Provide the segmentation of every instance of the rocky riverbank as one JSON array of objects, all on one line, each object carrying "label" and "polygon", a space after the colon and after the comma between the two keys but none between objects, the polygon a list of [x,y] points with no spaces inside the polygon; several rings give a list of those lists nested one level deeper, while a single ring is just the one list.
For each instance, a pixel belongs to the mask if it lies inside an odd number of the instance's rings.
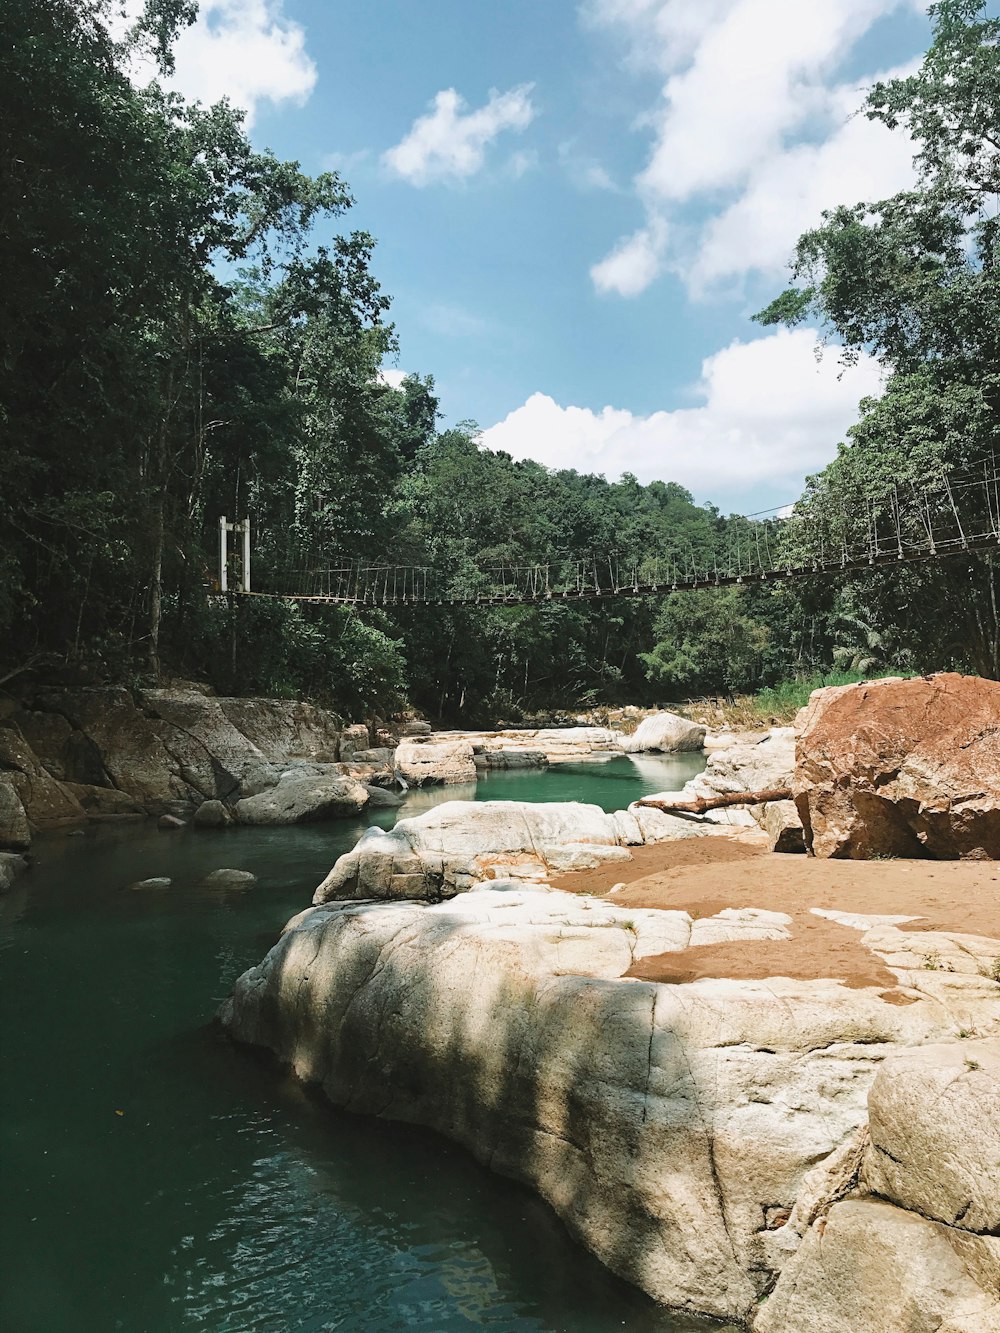
[{"label": "rocky riverbank", "polygon": [[[392,792],[419,785],[476,783],[477,774],[492,768],[542,768],[551,763],[604,759],[625,753],[625,734],[600,727],[432,734],[429,724],[417,722],[387,728],[345,723],[330,712],[308,704],[269,699],[220,698],[195,685],[185,683],[162,689],[86,688],[42,691],[29,699],[0,701],[0,850],[24,852],[36,832],[88,822],[159,816],[165,825],[286,824],[355,815],[367,807],[397,804]],[[698,748],[705,730],[678,718],[653,738],[651,748]]]},{"label": "rocky riverbank", "polygon": [[[760,1333],[910,1333],[919,1326],[954,1333],[1000,1333],[1000,911],[991,841],[1000,819],[1000,687],[955,676],[815,695],[790,773],[794,734],[780,731],[718,749],[691,789],[751,791],[781,775],[795,790],[785,816],[825,859],[770,856],[764,811],[720,811],[694,821],[637,804],[609,816],[594,808],[453,803],[367,836],[337,864],[262,963],[242,976],[220,1016],[235,1039],[268,1048],[339,1106],[431,1126],[465,1144],[481,1161],[536,1188],[579,1239],[613,1269],[671,1307],[736,1320]],[[952,862],[857,860],[876,847],[879,823]],[[854,736],[835,738],[830,719],[853,715]],[[819,763],[823,782],[805,780]]]}]

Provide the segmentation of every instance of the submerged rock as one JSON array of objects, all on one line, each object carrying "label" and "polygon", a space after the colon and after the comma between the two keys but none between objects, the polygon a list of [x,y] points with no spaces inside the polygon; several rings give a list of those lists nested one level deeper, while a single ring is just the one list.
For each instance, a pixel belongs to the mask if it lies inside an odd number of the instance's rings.
[{"label": "submerged rock", "polygon": [[170,888],[172,884],[172,879],[167,877],[153,877],[133,882],[128,886],[130,890],[164,890]]},{"label": "submerged rock", "polygon": [[13,885],[15,879],[27,869],[28,863],[26,856],[10,852],[0,852],[0,893],[8,891]]},{"label": "submerged rock", "polygon": [[160,816],[156,826],[163,831],[177,831],[187,827],[187,823],[184,819],[172,814],[165,814]]},{"label": "submerged rock", "polygon": [[248,887],[257,882],[257,876],[251,872],[238,869],[226,868],[220,868],[207,875],[202,882],[205,887],[235,887],[239,886]]},{"label": "submerged rock", "polygon": [[366,787],[369,796],[368,807],[372,809],[381,808],[399,808],[403,803],[402,798],[395,793],[378,786],[368,783]]},{"label": "submerged rock", "polygon": [[223,828],[232,822],[232,817],[228,809],[222,801],[216,800],[210,800],[202,803],[196,810],[193,817],[194,826],[204,828]]}]

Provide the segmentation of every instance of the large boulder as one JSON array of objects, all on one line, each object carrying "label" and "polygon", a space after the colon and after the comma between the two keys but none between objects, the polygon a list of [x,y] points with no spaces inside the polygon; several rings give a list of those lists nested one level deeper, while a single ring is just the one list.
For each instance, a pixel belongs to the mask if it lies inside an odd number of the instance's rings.
[{"label": "large boulder", "polygon": [[31,840],[30,826],[18,792],[10,781],[0,773],[0,849],[12,849],[18,851],[29,848]]},{"label": "large boulder", "polygon": [[627,753],[660,752],[666,753],[698,751],[703,749],[707,728],[668,711],[662,711],[644,719],[633,734],[625,739],[622,746]]},{"label": "large boulder", "polygon": [[368,791],[364,785],[350,778],[339,775],[313,776],[293,776],[284,777],[275,787],[235,803],[234,813],[237,823],[255,825],[287,825],[356,815],[368,803]]},{"label": "large boulder", "polygon": [[30,824],[35,829],[58,828],[69,824],[86,822],[86,814],[76,797],[65,785],[59,782],[43,767],[17,727],[11,724],[0,727],[0,768],[7,783],[15,790]]},{"label": "large boulder", "polygon": [[870,1144],[865,1156],[863,1179],[870,1190],[906,1208],[961,1229],[1000,1234],[1000,1041],[966,1039],[955,1044],[922,1046],[900,1054],[882,1066],[869,1094]]},{"label": "large boulder", "polygon": [[395,752],[394,767],[407,786],[434,784],[452,785],[476,781],[476,770],[471,743],[460,741],[408,739],[401,741]]},{"label": "large boulder", "polygon": [[270,763],[282,765],[293,759],[335,760],[339,741],[339,720],[334,714],[309,704],[296,701],[254,698],[224,698],[218,701],[224,715]]},{"label": "large boulder", "polygon": [[19,853],[9,852],[0,852],[0,893],[6,892],[12,887],[14,880],[28,868],[27,858]]},{"label": "large boulder", "polygon": [[411,818],[402,819],[389,831],[371,827],[351,851],[341,856],[314,896],[315,903],[347,899],[435,899],[452,896],[484,881],[513,877],[523,881],[543,881],[549,874],[595,867],[605,862],[630,860],[629,846],[722,830],[701,828],[653,810],[607,814],[597,806],[573,802],[537,804],[508,801],[450,801]]},{"label": "large boulder", "polygon": [[368,727],[364,724],[354,724],[345,728],[340,736],[338,753],[340,760],[346,762],[356,758],[358,754],[368,751],[371,745],[371,739]]},{"label": "large boulder", "polygon": [[133,798],[147,811],[159,813],[174,801],[191,801],[192,791],[180,774],[179,766],[151,718],[138,708],[131,693],[123,688],[80,688],[59,691],[45,696],[38,702],[41,710],[60,714],[93,744],[100,756],[102,768],[113,785]]},{"label": "large boulder", "polygon": [[[695,920],[686,912],[619,907],[609,901],[497,881],[437,905],[406,902],[329,903],[299,914],[264,961],[241,978],[221,1017],[234,1038],[267,1047],[338,1106],[435,1127],[466,1145],[482,1161],[538,1190],[581,1241],[613,1269],[667,1305],[747,1322],[800,1241],[797,1232],[779,1244],[800,1193],[829,1196],[853,1188],[869,1090],[883,1060],[901,1047],[944,1040],[973,1001],[977,1027],[1000,1027],[995,986],[978,977],[948,977],[949,988],[901,1005],[885,1003],[878,991],[823,981],[717,979],[676,986],[631,978],[634,962],[721,938],[752,951],[761,936],[760,914],[722,912]],[[962,1245],[971,1244],[984,1267],[996,1242],[916,1218],[913,1262],[891,1229],[891,1205],[863,1205],[887,1212],[890,1223],[871,1227],[872,1278],[856,1282],[872,1295],[881,1281],[890,1312],[946,1309],[951,1293],[969,1310],[989,1310]],[[772,1318],[767,1333],[935,1329],[937,1324],[868,1322],[863,1302],[842,1315],[833,1295],[803,1304],[811,1323]],[[856,1273],[866,1256],[861,1240],[846,1247]],[[848,1260],[836,1260],[847,1299]],[[822,1275],[816,1249],[805,1273]],[[595,811],[591,837],[603,831]]]},{"label": "large boulder", "polygon": [[879,855],[940,858],[1000,858],[1000,682],[948,673],[923,678],[887,680],[815,691],[799,720],[795,796],[809,848],[816,856],[864,859]]},{"label": "large boulder", "polygon": [[753,1322],[754,1333],[911,1333],[1000,1333],[1000,1239],[973,1236],[880,1201],[850,1199],[837,1203],[813,1225],[800,1248],[783,1270],[777,1285]]}]

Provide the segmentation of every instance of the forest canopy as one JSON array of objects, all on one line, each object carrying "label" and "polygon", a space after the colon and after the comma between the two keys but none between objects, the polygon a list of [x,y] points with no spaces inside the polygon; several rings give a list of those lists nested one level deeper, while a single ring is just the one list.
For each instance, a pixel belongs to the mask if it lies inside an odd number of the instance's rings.
[{"label": "forest canopy", "polygon": [[[200,677],[223,691],[310,695],[357,717],[410,702],[441,718],[519,717],[533,710],[743,691],[834,665],[864,669],[965,667],[1000,676],[996,573],[992,558],[975,556],[845,581],[686,593],[633,601],[509,607],[358,610],[210,597],[219,515],[253,515],[255,575],[334,559],[402,562],[468,581],[484,570],[613,552],[632,564],[679,542],[709,558],[725,541],[728,518],[675,484],[556,471],[480,448],[473,424],[442,431],[432,375],[409,376],[393,388],[380,371],[399,351],[371,235],[347,227],[353,197],[334,172],[313,177],[251,144],[238,109],[189,103],[168,89],[172,41],[197,10],[188,0],[150,0],[140,21],[122,35],[105,0],[6,1],[0,124],[0,233],[7,281],[0,302],[0,679],[32,672],[129,683],[173,673]],[[844,203],[798,241],[792,286],[757,317],[764,323],[812,321],[846,358],[864,350],[882,360],[888,380],[825,472],[810,481],[802,505],[822,508],[901,478],[923,480],[994,452],[1000,391],[996,200],[1000,191],[1000,26],[973,0],[946,0],[932,7],[935,40],[919,72],[872,88],[862,113],[914,138],[918,186],[889,200]],[[162,78],[140,87],[128,76],[138,50],[156,61]]]}]

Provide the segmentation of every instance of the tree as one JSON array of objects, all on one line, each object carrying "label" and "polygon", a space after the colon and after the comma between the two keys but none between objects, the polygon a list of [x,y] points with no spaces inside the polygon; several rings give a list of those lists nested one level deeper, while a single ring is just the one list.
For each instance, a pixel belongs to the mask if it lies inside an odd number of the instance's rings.
[{"label": "tree", "polygon": [[[993,457],[1000,438],[1000,276],[998,265],[1000,169],[1000,19],[985,18],[981,0],[942,0],[930,7],[935,37],[920,69],[911,76],[875,85],[866,101],[863,114],[913,138],[917,185],[889,199],[839,207],[823,215],[822,225],[799,238],[793,262],[795,284],[756,317],[765,324],[816,319],[828,338],[838,340],[848,363],[864,350],[881,360],[889,377],[883,397],[862,404],[862,417],[832,465],[809,485],[799,512],[824,524],[858,524],[862,499],[878,507],[901,482],[922,485]],[[993,557],[983,556],[896,574],[879,573],[866,582],[865,622],[891,631],[900,649],[920,663],[968,665],[985,674],[1000,676],[997,570]],[[905,614],[909,605],[922,608],[918,615]]]}]

